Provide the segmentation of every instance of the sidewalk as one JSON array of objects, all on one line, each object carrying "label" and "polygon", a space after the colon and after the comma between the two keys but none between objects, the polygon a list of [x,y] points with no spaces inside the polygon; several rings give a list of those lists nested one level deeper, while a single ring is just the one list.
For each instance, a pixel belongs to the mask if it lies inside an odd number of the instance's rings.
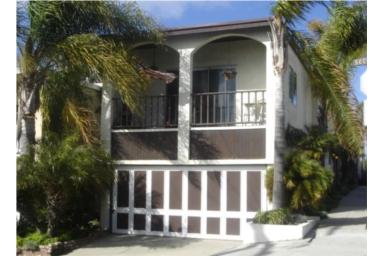
[{"label": "sidewalk", "polygon": [[306,239],[302,240],[271,243],[258,243],[234,250],[225,251],[214,255],[239,256],[251,256],[260,255],[283,256],[287,255],[292,256],[334,256],[362,256],[367,254],[366,226],[367,220],[367,192],[366,187],[358,187],[341,200],[339,206],[328,214],[329,218],[321,221],[318,228],[308,235]]}]

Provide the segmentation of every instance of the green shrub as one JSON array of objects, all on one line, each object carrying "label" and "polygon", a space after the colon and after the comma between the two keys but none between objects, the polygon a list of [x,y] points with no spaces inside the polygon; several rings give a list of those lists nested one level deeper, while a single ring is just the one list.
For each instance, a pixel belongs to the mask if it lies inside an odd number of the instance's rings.
[{"label": "green shrub", "polygon": [[280,208],[274,210],[263,212],[258,212],[253,220],[254,223],[263,224],[271,224],[284,225],[293,224],[295,223],[295,219],[288,208]]},{"label": "green shrub", "polygon": [[22,247],[23,245],[23,238],[17,235],[17,247]]},{"label": "green shrub", "polygon": [[274,171],[273,167],[268,167],[266,171],[265,180],[265,186],[267,193],[267,197],[270,202],[272,202],[273,196],[273,177]]},{"label": "green shrub", "polygon": [[333,177],[333,172],[330,170],[325,168],[321,165],[320,161],[311,157],[313,153],[307,150],[296,150],[287,158],[287,167],[284,176],[284,181],[286,185],[286,188],[290,195],[290,208],[299,211],[306,211],[312,209],[318,209],[321,201],[323,199],[332,183]]},{"label": "green shrub", "polygon": [[27,234],[25,237],[17,236],[17,246],[29,250],[35,250],[37,249],[39,245],[45,245],[54,243],[59,241],[59,237],[51,237],[47,234],[39,231],[35,231],[35,232]]},{"label": "green shrub", "polygon": [[[318,127],[307,127],[305,132],[292,127],[288,126],[286,133],[286,140],[290,150],[284,160],[284,174],[283,178],[287,195],[287,202],[290,209],[297,212],[322,214],[319,211],[331,187],[333,180],[333,172],[323,167],[322,160],[326,151],[335,144],[335,139],[334,135],[323,131]],[[273,168],[268,168],[265,177],[265,185],[267,192],[268,199],[272,202],[273,192]]]},{"label": "green shrub", "polygon": [[37,241],[25,239],[23,242],[23,244],[22,248],[26,250],[35,251],[39,249],[39,245]]},{"label": "green shrub", "polygon": [[99,145],[83,145],[78,134],[67,135],[63,137],[56,134],[46,132],[43,140],[34,147],[34,154],[26,155],[18,158],[17,167],[17,206],[23,218],[23,224],[18,227],[18,235],[24,236],[31,230],[39,229],[48,233],[53,237],[70,230],[85,230],[95,228],[88,223],[99,216],[100,200],[111,186],[113,179],[113,164],[111,159]]}]

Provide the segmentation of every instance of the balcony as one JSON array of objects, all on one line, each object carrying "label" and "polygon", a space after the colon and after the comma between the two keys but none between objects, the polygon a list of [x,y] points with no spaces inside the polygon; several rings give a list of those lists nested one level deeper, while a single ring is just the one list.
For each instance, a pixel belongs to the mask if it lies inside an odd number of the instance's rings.
[{"label": "balcony", "polygon": [[192,52],[188,48],[177,51],[169,48],[152,45],[144,45],[135,50],[145,66],[153,67],[160,71],[174,73],[178,78],[171,84],[166,84],[162,81],[152,80],[147,92],[148,96],[138,99],[139,111],[132,112],[120,101],[118,94],[114,94],[115,99],[112,108],[113,113],[112,136],[112,154],[116,159],[130,161],[143,160],[176,161],[183,164],[202,160],[206,161],[217,160],[262,159],[266,158],[267,132],[266,103],[268,99],[266,94],[267,82],[266,47],[262,44],[251,39],[232,36],[213,40]]},{"label": "balcony", "polygon": [[178,123],[178,95],[160,95],[158,96],[147,96],[139,98],[139,110],[135,114],[118,98],[113,100],[114,117],[113,118],[113,129],[142,129],[165,128],[176,128]]},{"label": "balcony", "polygon": [[213,126],[240,126],[265,125],[265,90],[249,90],[245,91],[221,92],[197,93],[193,94],[192,101],[193,101],[192,108],[192,127]]}]

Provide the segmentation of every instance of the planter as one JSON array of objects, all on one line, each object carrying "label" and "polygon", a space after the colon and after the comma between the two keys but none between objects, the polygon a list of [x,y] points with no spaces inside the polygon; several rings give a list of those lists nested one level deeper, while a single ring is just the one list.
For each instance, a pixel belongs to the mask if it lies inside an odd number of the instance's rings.
[{"label": "planter", "polygon": [[262,242],[277,241],[292,240],[301,239],[312,229],[316,226],[320,219],[319,217],[307,217],[305,222],[299,224],[287,225],[262,224],[258,224],[251,222],[244,224],[244,231],[242,234],[242,238],[244,243],[251,243]]}]

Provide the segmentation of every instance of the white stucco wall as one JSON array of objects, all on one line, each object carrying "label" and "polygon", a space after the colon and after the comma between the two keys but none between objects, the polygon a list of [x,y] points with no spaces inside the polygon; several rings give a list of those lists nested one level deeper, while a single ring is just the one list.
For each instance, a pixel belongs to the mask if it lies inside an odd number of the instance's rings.
[{"label": "white stucco wall", "polygon": [[[197,50],[193,56],[193,69],[200,69],[222,67],[233,67],[237,70],[236,83],[237,90],[266,89],[266,50],[264,45],[253,40],[247,39],[236,41],[228,42],[210,43]],[[135,55],[141,60],[144,65],[149,66],[156,65],[160,71],[171,71],[178,70],[179,64],[179,57],[177,52],[167,47],[158,48],[154,51],[153,49],[138,49],[134,51]],[[153,81],[150,91],[150,95],[160,95],[165,93],[165,84],[161,81]]]},{"label": "white stucco wall", "polygon": [[194,65],[194,69],[200,69],[231,66],[235,68],[237,72],[236,81],[236,90],[266,89],[266,66],[265,62],[266,54],[265,46],[262,44],[253,40],[247,39],[246,40],[242,40],[226,42],[210,43],[199,49],[194,55],[193,63]]},{"label": "white stucco wall", "polygon": [[[309,78],[307,73],[304,67],[290,46],[288,46],[288,66],[286,71],[284,75],[284,81],[283,88],[284,92],[285,114],[285,120],[286,126],[288,123],[292,126],[299,129],[304,129],[304,126],[309,126],[317,123],[317,101],[313,98],[309,82]],[[293,105],[289,97],[289,66],[294,70],[297,75],[297,104]]]}]

